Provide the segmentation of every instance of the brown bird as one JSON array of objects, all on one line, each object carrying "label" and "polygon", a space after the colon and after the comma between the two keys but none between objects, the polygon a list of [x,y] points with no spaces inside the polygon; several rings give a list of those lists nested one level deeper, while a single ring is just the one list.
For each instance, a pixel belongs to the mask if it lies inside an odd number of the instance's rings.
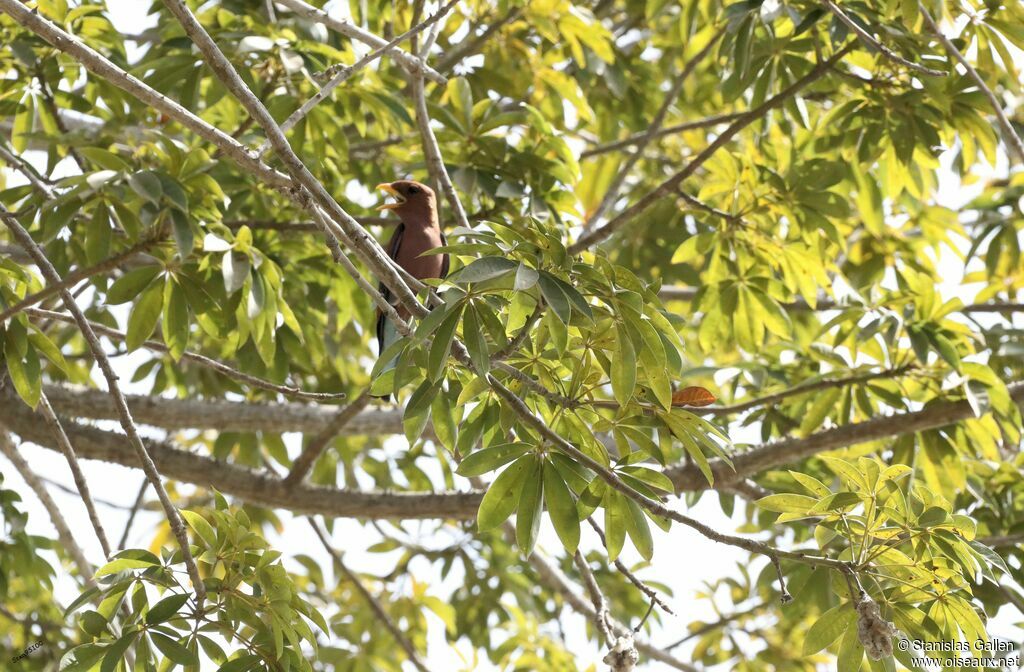
[{"label": "brown bird", "polygon": [[[376,209],[394,211],[402,221],[396,228],[386,248],[388,254],[402,268],[418,280],[447,277],[449,269],[449,254],[420,256],[426,252],[447,243],[439,223],[435,193],[428,186],[412,180],[402,180],[380,184],[376,186],[396,200],[382,205]],[[399,334],[394,323],[378,309],[376,325],[376,332],[380,354],[398,338]],[[393,303],[391,293],[382,283],[378,289],[386,300]],[[398,313],[404,320],[409,318],[409,313],[403,306],[395,306]],[[391,361],[383,370],[395,367],[396,361]]]}]

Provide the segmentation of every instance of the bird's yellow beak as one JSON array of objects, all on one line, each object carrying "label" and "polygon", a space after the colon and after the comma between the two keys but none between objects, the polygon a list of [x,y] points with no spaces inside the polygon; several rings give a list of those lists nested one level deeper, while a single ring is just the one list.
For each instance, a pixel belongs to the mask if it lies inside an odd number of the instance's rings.
[{"label": "bird's yellow beak", "polygon": [[405,201],[405,197],[389,183],[380,183],[374,189],[383,191],[387,194],[395,198],[395,202],[385,203],[377,206],[376,210],[382,211],[395,209],[402,205]]}]

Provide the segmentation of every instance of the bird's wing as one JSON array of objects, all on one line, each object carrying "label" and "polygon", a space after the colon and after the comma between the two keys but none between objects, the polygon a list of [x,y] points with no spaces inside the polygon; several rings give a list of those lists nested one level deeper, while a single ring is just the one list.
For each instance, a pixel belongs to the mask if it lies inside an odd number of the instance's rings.
[{"label": "bird's wing", "polygon": [[[449,254],[445,253],[442,259],[442,265],[439,278],[443,279],[446,278],[449,272],[450,262]],[[442,231],[440,235],[441,245],[443,246],[447,246],[447,241],[445,236]]]},{"label": "bird's wing", "polygon": [[[388,256],[392,259],[397,259],[398,254],[405,230],[405,223],[400,223],[396,228],[387,246],[387,250]],[[391,296],[390,291],[383,282],[379,284],[379,290],[385,300],[390,302]]]},{"label": "bird's wing", "polygon": [[[405,227],[404,223],[400,223],[396,228],[387,246],[387,250],[388,254],[391,259],[396,259],[404,233]],[[386,318],[383,312],[378,309],[375,329],[379,348],[378,352],[382,352],[385,345],[385,328]],[[390,303],[391,299],[391,292],[382,281],[378,289],[384,300]]]}]

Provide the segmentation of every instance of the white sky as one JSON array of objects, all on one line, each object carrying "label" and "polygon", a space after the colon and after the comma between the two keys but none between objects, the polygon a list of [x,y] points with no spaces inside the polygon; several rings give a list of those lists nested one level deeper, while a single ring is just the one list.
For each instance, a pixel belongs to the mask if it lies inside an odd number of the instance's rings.
[{"label": "white sky", "polygon": [[[655,539],[655,571],[647,570],[639,575],[669,585],[676,596],[668,600],[678,616],[663,615],[663,625],[656,627],[650,640],[657,645],[668,645],[684,635],[691,620],[715,618],[707,600],[694,598],[704,582],[737,575],[737,563],[752,563],[755,577],[765,562],[728,546],[716,544],[678,524],[667,535],[652,525]],[[338,519],[335,532],[336,547],[343,550],[351,569],[383,575],[397,555],[366,554],[365,549],[381,539],[375,530],[346,519]],[[140,471],[97,461],[81,462],[95,497],[130,507],[143,479]],[[278,511],[284,521],[284,534],[266,536],[273,547],[291,554],[304,553],[316,559],[325,569],[325,576],[332,576],[331,561],[303,520],[292,522],[287,512]],[[49,489],[90,561],[102,565],[102,553],[79,497],[53,488]],[[471,669],[464,661],[472,661],[473,654],[468,644],[456,644],[454,651],[444,639],[443,624],[432,616],[427,664],[434,671]],[[30,516],[29,531],[52,537],[56,534],[45,511],[8,462],[2,462],[6,486],[21,493]],[[121,32],[138,33],[153,24],[146,16],[149,4],[138,0],[107,0],[112,21]],[[568,612],[563,619],[568,645],[576,653],[580,669],[599,663],[603,652],[585,638],[583,617]],[[60,454],[26,444],[22,451],[36,473],[73,487],[67,464]],[[937,193],[943,206],[958,207],[966,203],[978,188],[964,189],[955,174],[948,170],[949,159],[946,155]],[[714,494],[708,494],[686,513],[722,531],[733,531],[742,521],[740,514],[732,522],[721,513]],[[961,263],[947,251],[939,261],[948,272],[940,290],[947,299],[957,296],[969,302],[978,288],[961,287]],[[114,359],[125,392],[148,393],[149,382],[129,383],[136,366],[148,358],[144,352]],[[136,521],[127,546],[147,547],[163,514],[142,512]],[[421,580],[431,580],[431,593],[444,598],[458,579],[454,574],[444,583],[424,560],[410,569]],[[991,624],[990,635],[1019,641],[1021,633],[1013,624],[1019,615],[1004,608]],[[120,538],[127,512],[100,504],[100,514],[112,544]],[[538,546],[557,556],[564,551],[546,519]],[[78,589],[69,578],[58,581],[56,595],[63,605],[77,597]],[[757,427],[732,433],[732,440],[757,442]],[[286,438],[291,456],[297,456],[300,444],[298,435]],[[628,565],[640,559],[628,544],[623,559]],[[426,545],[441,546],[452,540],[446,537],[439,539],[422,539]],[[584,547],[595,548],[593,535],[584,529]],[[669,669],[657,663],[644,663],[642,670]],[[6,173],[10,184],[21,184],[19,175]],[[389,443],[390,449],[402,450],[403,438]],[[476,669],[483,672],[499,669],[482,662]],[[404,526],[411,535],[416,536],[416,523]],[[685,659],[688,649],[684,646],[674,652]],[[297,563],[288,562],[290,570],[303,571]],[[1005,165],[999,165],[992,173],[1005,174]],[[106,428],[117,429],[117,423],[99,423]],[[357,198],[360,190],[355,187],[348,192]],[[395,589],[410,588],[400,580]],[[683,511],[682,499],[672,504]]]}]

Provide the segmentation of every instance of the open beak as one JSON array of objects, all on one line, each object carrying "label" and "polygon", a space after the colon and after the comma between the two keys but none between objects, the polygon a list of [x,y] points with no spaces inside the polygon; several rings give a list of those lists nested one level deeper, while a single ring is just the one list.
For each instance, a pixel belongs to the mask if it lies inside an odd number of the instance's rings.
[{"label": "open beak", "polygon": [[401,206],[405,201],[405,197],[389,183],[384,183],[376,185],[375,189],[383,191],[387,194],[395,198],[395,202],[384,203],[376,208],[378,211],[392,210]]}]

